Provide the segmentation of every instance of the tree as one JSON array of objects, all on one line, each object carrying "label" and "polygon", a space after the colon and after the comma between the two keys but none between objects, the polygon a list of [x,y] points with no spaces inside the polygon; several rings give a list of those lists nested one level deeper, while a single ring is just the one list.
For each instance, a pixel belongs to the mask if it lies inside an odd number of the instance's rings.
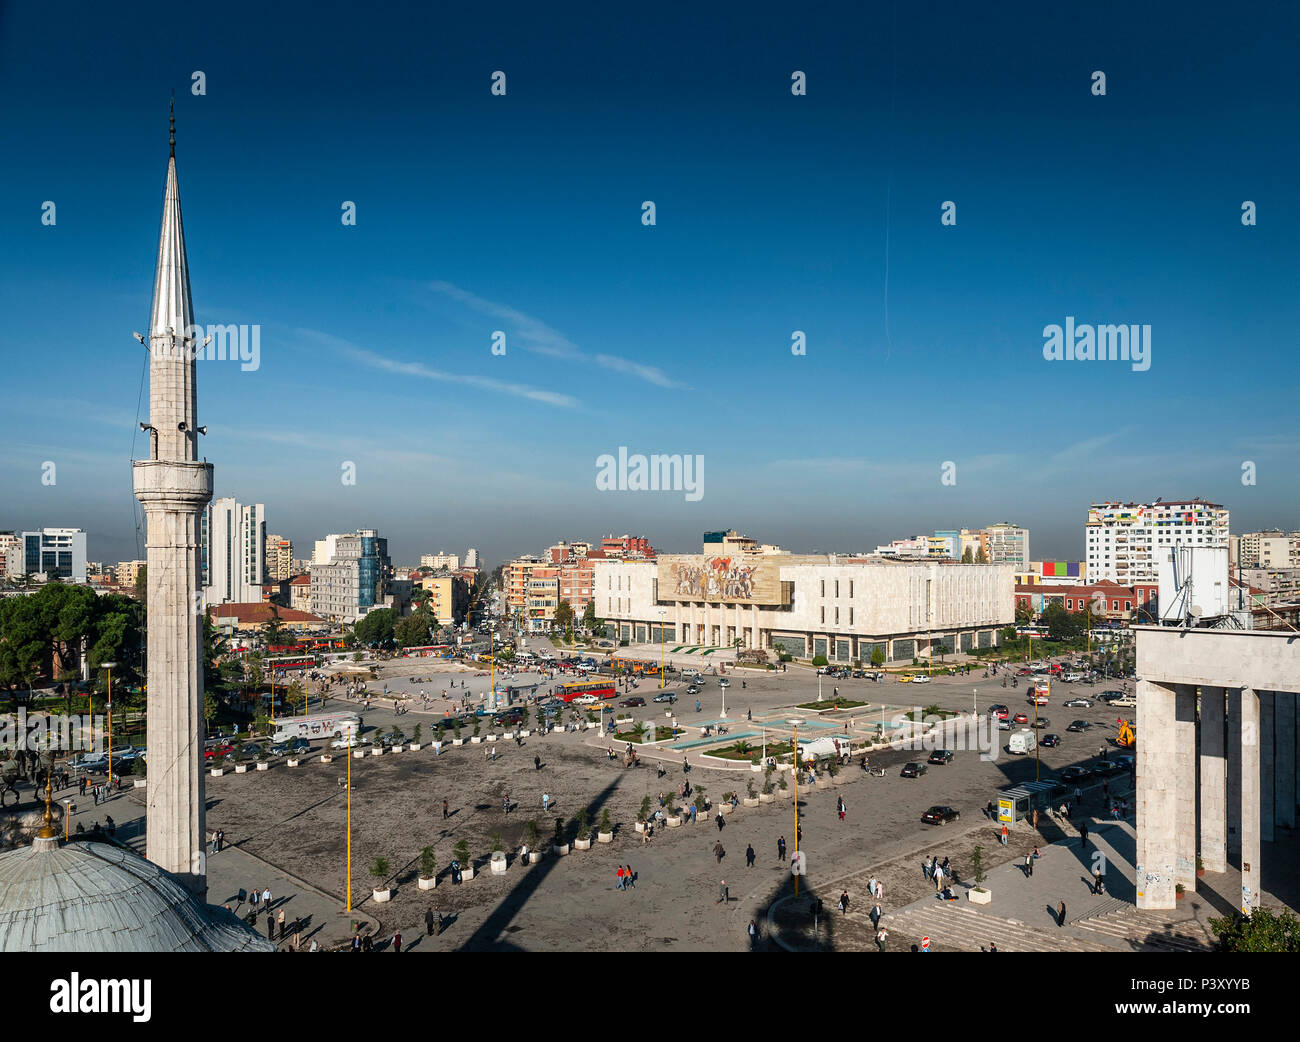
[{"label": "tree", "polygon": [[1030,604],[1026,601],[1017,601],[1015,609],[1015,619],[1018,624],[1025,624],[1032,621],[1033,612]]},{"label": "tree", "polygon": [[355,624],[353,631],[356,640],[362,643],[380,645],[395,641],[396,612],[392,609],[385,608],[370,611]]},{"label": "tree", "polygon": [[966,564],[974,563],[974,558],[971,546],[967,545],[964,549],[961,556],[961,563]]},{"label": "tree", "polygon": [[568,601],[561,600],[556,607],[554,617],[554,627],[561,630],[568,630],[574,621],[574,613]]},{"label": "tree", "polygon": [[871,664],[876,667],[882,666],[885,662],[885,652],[883,647],[877,645],[873,650],[871,654]]},{"label": "tree", "polygon": [[1217,951],[1225,952],[1300,952],[1300,921],[1288,910],[1276,913],[1266,908],[1256,908],[1249,917],[1236,914],[1224,918],[1210,917],[1210,924],[1218,939]]},{"label": "tree", "polygon": [[261,635],[264,646],[268,648],[283,645],[288,641],[293,641],[292,635],[279,618],[279,609],[278,605],[271,605],[271,617],[263,627]]},{"label": "tree", "polygon": [[825,655],[818,654],[813,657],[812,664],[819,667],[828,665],[828,661]]},{"label": "tree", "polygon": [[435,855],[432,846],[426,846],[421,850],[420,859],[420,874],[421,878],[429,879],[435,877],[437,865]]},{"label": "tree", "polygon": [[583,628],[590,632],[594,632],[596,628],[598,620],[596,615],[594,598],[588,600],[583,612],[582,621]]},{"label": "tree", "polygon": [[398,646],[404,648],[422,646],[429,644],[436,621],[428,610],[422,608],[411,615],[398,620],[393,628],[393,635]]},{"label": "tree", "polygon": [[146,564],[140,566],[136,574],[136,578],[134,590],[134,596],[137,601],[141,603],[147,603],[147,593],[148,585],[147,578],[148,566]]},{"label": "tree", "polygon": [[989,563],[987,554],[982,545],[976,552],[974,558],[974,564],[985,564]]}]

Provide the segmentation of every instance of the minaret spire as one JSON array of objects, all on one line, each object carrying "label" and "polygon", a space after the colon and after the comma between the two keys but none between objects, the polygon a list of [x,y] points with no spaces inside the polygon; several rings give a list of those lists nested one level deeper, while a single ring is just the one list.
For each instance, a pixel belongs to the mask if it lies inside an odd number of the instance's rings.
[{"label": "minaret spire", "polygon": [[174,90],[170,102],[170,115],[169,119],[170,127],[170,138],[169,142],[170,150],[170,158],[174,159],[175,155],[175,128],[174,105]]}]

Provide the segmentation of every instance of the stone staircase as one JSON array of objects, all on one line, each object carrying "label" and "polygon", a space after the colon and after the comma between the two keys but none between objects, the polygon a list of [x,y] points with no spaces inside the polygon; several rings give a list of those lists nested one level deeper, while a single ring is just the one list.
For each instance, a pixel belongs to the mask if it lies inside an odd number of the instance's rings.
[{"label": "stone staircase", "polygon": [[1217,940],[1207,927],[1194,918],[1183,919],[1171,922],[1166,912],[1143,911],[1126,904],[1122,910],[1085,915],[1071,922],[1076,927],[1127,942],[1140,951],[1185,951],[1203,952],[1213,950]]},{"label": "stone staircase", "polygon": [[1105,895],[1090,895],[1090,903],[1081,907],[1077,914],[1072,914],[1067,908],[1067,924],[1076,925],[1084,925],[1081,921],[1094,919],[1104,916],[1129,910],[1133,908],[1132,903],[1106,893]]},{"label": "stone staircase", "polygon": [[964,902],[956,901],[911,906],[885,916],[883,923],[890,935],[887,944],[889,951],[906,951],[914,944],[919,946],[922,936],[931,937],[931,952],[960,951],[980,951],[991,943],[1004,952],[1112,952],[1117,950],[1114,944],[1077,937],[1064,931],[1057,933],[1028,926],[1019,921],[976,911]]}]

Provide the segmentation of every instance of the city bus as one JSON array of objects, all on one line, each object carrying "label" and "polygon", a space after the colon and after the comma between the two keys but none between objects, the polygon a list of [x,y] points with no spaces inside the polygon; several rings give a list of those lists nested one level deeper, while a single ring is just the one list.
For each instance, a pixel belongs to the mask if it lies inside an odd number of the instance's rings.
[{"label": "city bus", "polygon": [[335,712],[278,718],[275,722],[275,729],[271,740],[276,744],[296,738],[315,740],[340,737],[356,734],[360,726],[360,717],[354,712]]},{"label": "city bus", "polygon": [[1049,636],[1049,632],[1048,627],[1039,625],[1017,625],[1015,628],[1015,633],[1018,638],[1029,637],[1036,639],[1044,639]]},{"label": "city bus", "polygon": [[612,669],[616,672],[630,672],[634,674],[643,674],[649,676],[657,676],[660,671],[659,665],[654,662],[620,655],[611,657],[610,664]]},{"label": "city bus", "polygon": [[616,689],[613,681],[608,679],[602,680],[588,680],[568,681],[560,685],[557,690],[557,696],[567,703],[571,703],[578,696],[589,694],[604,699],[613,699],[616,695]]},{"label": "city bus", "polygon": [[314,669],[317,665],[317,661],[314,655],[292,654],[268,658],[264,660],[263,665],[272,670]]}]

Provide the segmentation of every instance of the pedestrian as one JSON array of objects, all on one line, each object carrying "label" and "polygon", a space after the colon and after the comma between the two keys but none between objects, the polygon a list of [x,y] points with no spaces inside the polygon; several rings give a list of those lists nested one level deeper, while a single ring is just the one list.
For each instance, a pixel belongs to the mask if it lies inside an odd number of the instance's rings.
[{"label": "pedestrian", "polygon": [[224,850],[224,831],[218,828],[217,833],[217,849],[219,853]]},{"label": "pedestrian", "polygon": [[433,908],[427,908],[424,917],[426,928],[426,936],[433,936],[435,922]]},{"label": "pedestrian", "polygon": [[759,937],[759,931],[755,920],[751,919],[747,927],[747,933],[749,938],[750,948],[751,951],[756,950]]},{"label": "pedestrian", "polygon": [[301,919],[295,918],[292,924],[292,945],[295,951],[299,949],[301,944]]},{"label": "pedestrian", "polygon": [[876,944],[879,952],[883,953],[886,949],[886,943],[888,936],[888,931],[883,927],[878,927],[876,934]]},{"label": "pedestrian", "polygon": [[1099,894],[1101,889],[1101,873],[1099,868],[1094,870],[1092,892],[1095,895]]},{"label": "pedestrian", "polygon": [[272,902],[272,894],[271,889],[268,887],[264,888],[262,895],[262,900],[264,905],[269,908]]},{"label": "pedestrian", "polygon": [[392,942],[393,946],[393,950],[396,954],[401,952],[402,937],[399,930],[393,936]]},{"label": "pedestrian", "polygon": [[1065,924],[1066,914],[1066,908],[1065,904],[1062,900],[1058,906],[1057,914],[1058,924],[1058,928],[1062,928]]},{"label": "pedestrian", "polygon": [[625,889],[630,889],[635,887],[635,877],[630,865],[624,865],[624,873]]},{"label": "pedestrian", "polygon": [[720,895],[717,903],[729,903],[729,889],[724,879],[720,881]]},{"label": "pedestrian", "polygon": [[616,876],[617,881],[616,886],[620,891],[625,889],[624,869],[620,864],[617,869]]},{"label": "pedestrian", "polygon": [[1004,823],[1001,828],[1000,835],[1000,843],[1005,846],[1008,845],[1009,839],[1009,827]]},{"label": "pedestrian", "polygon": [[697,806],[695,802],[691,802],[689,809],[689,815],[691,824],[695,824],[697,820]]},{"label": "pedestrian", "polygon": [[1086,847],[1088,840],[1088,830],[1086,822],[1080,822],[1080,828],[1081,848]]},{"label": "pedestrian", "polygon": [[718,831],[721,832],[725,825],[725,820],[723,815],[720,810],[719,811],[716,817],[716,822]]},{"label": "pedestrian", "polygon": [[839,820],[844,822],[846,809],[844,801],[842,797],[837,797],[837,809]]},{"label": "pedestrian", "polygon": [[933,862],[932,858],[928,857],[922,861],[923,879],[930,882],[932,876]]},{"label": "pedestrian", "polygon": [[756,857],[752,844],[747,846],[746,855],[746,867],[748,868],[753,867]]},{"label": "pedestrian", "polygon": [[941,866],[935,866],[932,874],[932,878],[934,882],[936,891],[942,890],[944,873]]},{"label": "pedestrian", "polygon": [[276,929],[276,922],[273,916],[267,915],[267,934],[270,941],[274,943],[276,939],[275,933]]},{"label": "pedestrian", "polygon": [[1024,869],[1026,878],[1031,878],[1033,874],[1033,859],[1031,854],[1026,854],[1024,858]]},{"label": "pedestrian", "polygon": [[540,754],[535,755],[534,761],[535,769],[539,771],[541,767]]},{"label": "pedestrian", "polygon": [[449,818],[449,804],[447,799],[442,800],[442,818],[445,820]]},{"label": "pedestrian", "polygon": [[783,836],[779,837],[777,842],[778,860],[783,863],[786,859],[786,842]]},{"label": "pedestrian", "polygon": [[873,906],[870,916],[872,922],[873,928],[878,928],[883,912],[879,904],[877,903],[873,905]]},{"label": "pedestrian", "polygon": [[276,917],[278,925],[278,936],[280,941],[284,941],[286,929],[285,927],[286,919],[285,909],[281,907]]},{"label": "pedestrian", "polygon": [[838,902],[838,907],[842,914],[847,914],[849,907],[850,900],[847,891],[843,891]]},{"label": "pedestrian", "polygon": [[873,897],[874,896],[877,900],[883,900],[883,882],[877,878]]},{"label": "pedestrian", "polygon": [[714,845],[713,852],[719,865],[725,855],[725,850],[719,839]]}]

